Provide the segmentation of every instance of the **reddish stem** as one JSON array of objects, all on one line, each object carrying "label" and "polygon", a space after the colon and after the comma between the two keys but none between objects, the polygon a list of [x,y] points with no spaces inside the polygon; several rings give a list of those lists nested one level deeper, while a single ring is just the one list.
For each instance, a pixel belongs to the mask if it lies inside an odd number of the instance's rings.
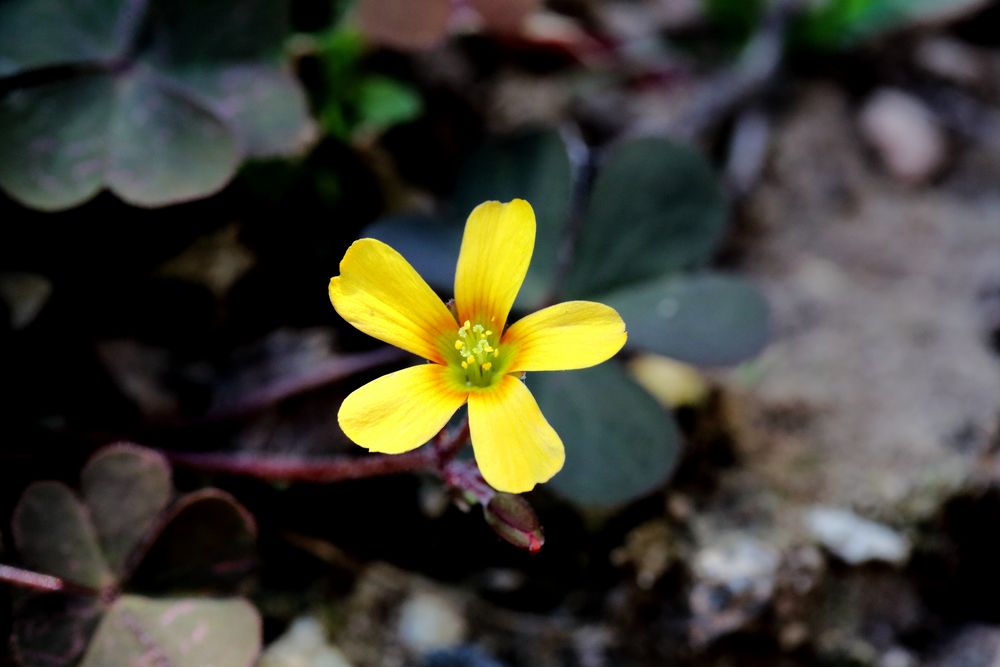
[{"label": "reddish stem", "polygon": [[468,423],[466,419],[461,426],[452,433],[442,430],[430,448],[426,446],[414,451],[397,455],[378,454],[358,457],[347,456],[324,459],[304,459],[296,457],[263,457],[244,455],[184,453],[163,452],[175,464],[204,471],[246,476],[275,481],[331,482],[397,474],[414,471],[430,470],[442,473],[446,464],[454,458],[468,440]]},{"label": "reddish stem", "polygon": [[61,578],[7,565],[0,564],[0,582],[6,582],[17,586],[41,591],[58,592],[69,592],[92,596],[100,596],[100,591],[66,581]]}]

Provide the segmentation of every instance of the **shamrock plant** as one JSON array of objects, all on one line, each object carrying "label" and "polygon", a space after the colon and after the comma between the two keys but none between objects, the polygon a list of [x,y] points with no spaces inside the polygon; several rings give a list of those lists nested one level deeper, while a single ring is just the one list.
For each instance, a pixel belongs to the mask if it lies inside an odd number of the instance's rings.
[{"label": "shamrock plant", "polygon": [[240,597],[209,598],[179,591],[232,589],[233,577],[245,572],[251,563],[256,528],[250,515],[227,494],[210,488],[175,499],[169,466],[160,454],[136,446],[120,444],[103,448],[83,467],[80,497],[59,481],[36,482],[26,489],[11,520],[16,547],[24,564],[33,571],[0,564],[0,580],[40,591],[23,597],[15,610],[12,644],[19,662],[26,667],[130,667],[141,664],[181,667],[250,667],[256,659],[261,640],[260,618],[255,608]]},{"label": "shamrock plant", "polygon": [[365,238],[351,245],[340,265],[341,275],[330,281],[330,299],[340,315],[362,331],[433,362],[392,373],[361,387],[344,400],[338,416],[341,427],[352,440],[372,451],[396,454],[421,446],[443,429],[457,409],[467,402],[472,445],[481,475],[494,489],[510,493],[527,492],[562,469],[565,455],[562,441],[543,416],[520,376],[527,372],[587,368],[607,360],[621,349],[626,339],[625,326],[616,311],[600,303],[573,301],[545,308],[506,327],[508,315],[527,272],[535,240],[536,221],[531,205],[517,198],[509,203],[486,202],[473,209],[466,225],[456,271],[453,308],[449,309],[401,255],[383,242]]},{"label": "shamrock plant", "polygon": [[[531,310],[561,299],[584,299],[605,303],[620,314],[628,329],[628,352],[650,352],[705,366],[734,364],[755,355],[767,340],[767,306],[755,288],[738,278],[708,271],[704,268],[721,242],[726,222],[726,205],[722,190],[707,161],[695,150],[660,139],[634,139],[613,147],[600,165],[588,197],[576,197],[587,205],[582,213],[571,212],[574,184],[568,154],[558,134],[533,131],[487,145],[464,166],[451,204],[456,216],[397,216],[381,220],[367,232],[401,250],[430,283],[447,291],[453,279],[447,258],[457,251],[463,231],[458,216],[471,203],[487,197],[527,197],[534,203],[539,218],[534,256],[514,310]],[[586,506],[607,505],[628,501],[664,483],[676,462],[681,438],[672,417],[615,362],[577,373],[528,374],[527,382],[549,422],[567,444],[565,467],[550,483],[557,492]]]},{"label": "shamrock plant", "polygon": [[0,4],[0,188],[25,205],[46,210],[64,209],[84,202],[106,187],[128,203],[143,206],[159,206],[206,196],[226,185],[244,158],[294,154],[310,143],[315,133],[304,93],[283,55],[287,8],[284,0],[9,0]]}]

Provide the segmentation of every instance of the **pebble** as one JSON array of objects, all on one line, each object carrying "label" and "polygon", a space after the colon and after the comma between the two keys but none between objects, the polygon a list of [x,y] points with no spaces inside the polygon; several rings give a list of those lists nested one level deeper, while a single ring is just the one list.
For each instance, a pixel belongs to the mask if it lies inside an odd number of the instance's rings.
[{"label": "pebble", "polygon": [[903,536],[885,525],[864,518],[847,510],[839,508],[820,506],[808,510],[805,515],[805,524],[810,534],[827,550],[845,562],[852,565],[878,561],[898,565],[905,563],[909,557],[911,549],[911,543]]},{"label": "pebble", "polygon": [[916,97],[897,89],[884,88],[873,93],[864,104],[859,117],[860,130],[865,139],[876,151],[885,167],[893,177],[909,185],[917,185],[927,181],[939,172],[946,158],[946,141],[943,131],[931,111]]}]

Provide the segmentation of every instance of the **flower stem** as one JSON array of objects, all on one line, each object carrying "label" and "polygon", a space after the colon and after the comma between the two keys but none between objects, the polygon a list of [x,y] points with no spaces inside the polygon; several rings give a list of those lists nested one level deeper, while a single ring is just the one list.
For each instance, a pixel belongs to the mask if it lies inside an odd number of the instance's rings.
[{"label": "flower stem", "polygon": [[21,587],[42,591],[59,592],[71,592],[89,595],[99,595],[99,591],[67,582],[61,578],[7,565],[0,564],[0,582],[4,582]]},{"label": "flower stem", "polygon": [[253,455],[242,455],[164,452],[165,456],[174,464],[203,471],[245,476],[272,481],[332,482],[398,474],[407,472],[428,470],[443,473],[445,467],[458,453],[467,442],[469,433],[467,420],[463,420],[462,425],[450,433],[445,429],[440,432],[430,447],[426,446],[411,452],[397,455],[378,454],[359,457],[351,456],[333,457],[325,459],[304,459],[297,457],[261,457]]}]

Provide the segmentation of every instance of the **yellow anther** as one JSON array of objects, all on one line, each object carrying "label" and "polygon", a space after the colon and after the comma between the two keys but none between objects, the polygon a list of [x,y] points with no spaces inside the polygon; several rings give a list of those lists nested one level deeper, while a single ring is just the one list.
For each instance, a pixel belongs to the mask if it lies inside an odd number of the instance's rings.
[{"label": "yellow anther", "polygon": [[456,340],[454,345],[456,350],[460,350],[464,348],[465,347],[465,343],[464,342],[460,340]]},{"label": "yellow anther", "polygon": [[491,362],[486,362],[481,365],[481,369],[485,372],[485,371],[489,371],[492,367],[492,366]]},{"label": "yellow anther", "polygon": [[483,346],[483,351],[487,353],[493,352],[494,348],[487,343]]},{"label": "yellow anther", "polygon": [[489,330],[486,330],[483,335],[486,337],[492,336],[493,334],[493,332]]},{"label": "yellow anther", "polygon": [[462,327],[463,329],[468,330],[471,328],[471,323],[469,320],[465,320],[465,321]]},{"label": "yellow anther", "polygon": [[464,361],[462,363],[461,361],[461,366],[463,369],[467,369],[468,367],[468,363]]},{"label": "yellow anther", "polygon": [[477,324],[472,327],[472,330],[476,333],[482,334],[484,332],[484,328],[481,324]]},{"label": "yellow anther", "polygon": [[493,355],[495,358],[499,356],[499,349],[494,349],[493,354]]},{"label": "yellow anther", "polygon": [[466,357],[466,362],[469,364],[474,364],[475,362],[475,358],[472,356],[470,355]]}]

